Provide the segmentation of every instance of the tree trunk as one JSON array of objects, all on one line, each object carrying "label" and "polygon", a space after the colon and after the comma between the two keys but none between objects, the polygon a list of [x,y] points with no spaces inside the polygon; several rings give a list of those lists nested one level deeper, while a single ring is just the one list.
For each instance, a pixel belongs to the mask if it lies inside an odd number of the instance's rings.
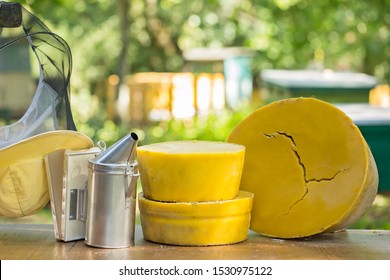
[{"label": "tree trunk", "polygon": [[[118,11],[120,23],[120,36],[122,44],[120,53],[118,58],[117,67],[117,74],[119,79],[118,88],[119,90],[119,85],[121,85],[123,81],[125,75],[129,74],[131,70],[131,65],[127,58],[128,50],[130,43],[130,14],[129,16],[130,2],[132,0],[117,0]],[[118,95],[118,90],[117,93]]]}]

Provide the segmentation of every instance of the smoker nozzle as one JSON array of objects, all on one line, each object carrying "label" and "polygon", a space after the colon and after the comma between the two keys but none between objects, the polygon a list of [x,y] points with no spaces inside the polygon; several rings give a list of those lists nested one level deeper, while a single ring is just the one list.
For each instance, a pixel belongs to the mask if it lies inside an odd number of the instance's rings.
[{"label": "smoker nozzle", "polygon": [[120,140],[111,146],[107,149],[101,152],[97,157],[93,159],[93,163],[98,165],[101,164],[110,164],[131,163],[134,159],[136,154],[136,150],[138,141],[138,137],[136,133],[132,132],[124,137]]}]

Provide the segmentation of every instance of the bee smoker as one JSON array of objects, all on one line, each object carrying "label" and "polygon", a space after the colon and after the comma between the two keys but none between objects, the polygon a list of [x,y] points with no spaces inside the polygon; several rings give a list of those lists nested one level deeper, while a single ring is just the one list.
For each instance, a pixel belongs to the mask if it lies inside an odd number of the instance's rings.
[{"label": "bee smoker", "polygon": [[138,164],[135,159],[138,137],[135,133],[130,133],[94,158],[88,160],[87,210],[86,230],[85,243],[93,247],[110,248],[124,248],[134,245],[136,193],[137,180],[139,176],[138,169]]}]

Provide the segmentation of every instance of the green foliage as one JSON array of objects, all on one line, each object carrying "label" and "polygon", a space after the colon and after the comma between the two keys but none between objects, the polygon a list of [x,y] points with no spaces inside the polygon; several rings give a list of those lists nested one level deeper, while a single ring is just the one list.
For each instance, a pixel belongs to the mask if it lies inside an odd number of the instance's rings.
[{"label": "green foliage", "polygon": [[357,222],[353,224],[350,228],[355,229],[383,229],[390,230],[390,194],[378,194],[374,202],[371,207]]},{"label": "green foliage", "polygon": [[108,147],[110,146],[124,136],[130,132],[128,125],[121,123],[116,123],[108,118],[103,104],[99,102],[98,96],[92,96],[86,92],[81,92],[73,97],[71,100],[73,112],[77,130],[89,136],[96,145],[98,141],[104,141]]},{"label": "green foliage", "polygon": [[[101,140],[105,141],[108,147],[130,132],[136,132],[139,138],[140,145],[144,145],[159,142],[185,140],[196,140],[225,141],[229,134],[237,124],[255,109],[253,106],[245,106],[236,111],[227,110],[211,113],[205,116],[197,116],[191,119],[175,119],[167,121],[153,122],[143,126],[134,126],[132,123],[126,124],[122,122],[116,123],[114,121],[107,119],[104,108],[95,103],[90,99],[77,98],[74,102],[76,124],[79,131],[84,133],[90,137],[96,143]],[[84,112],[87,116],[83,116],[77,108],[83,104],[89,104],[90,112]]]},{"label": "green foliage", "polygon": [[130,44],[128,54],[124,62],[128,65],[131,72],[154,71],[180,71],[185,63],[182,56],[183,51],[196,47],[214,47],[245,46],[254,49],[256,54],[253,58],[253,72],[257,73],[266,68],[305,68],[312,62],[316,53],[322,53],[320,60],[329,69],[358,71],[374,75],[382,82],[388,82],[390,78],[390,0],[363,1],[357,0],[338,0],[313,2],[308,0],[267,0],[261,1],[239,0],[201,0],[197,1],[175,0],[116,0],[50,1],[20,0],[70,44],[74,58],[74,73],[72,82],[75,88],[91,86],[96,80],[105,79],[110,73],[116,73],[122,42],[119,14],[120,3],[127,1],[130,5],[128,15],[130,22],[129,34]]},{"label": "green foliage", "polygon": [[143,138],[141,141],[142,144],[146,144],[166,141],[189,140],[199,140],[220,141],[224,142],[229,134],[238,123],[253,111],[253,108],[249,107],[245,107],[238,111],[234,111],[227,110],[216,113],[212,113],[206,116],[197,116],[193,119],[173,120],[166,122],[162,122],[154,124],[144,129]]},{"label": "green foliage", "polygon": [[173,119],[168,121],[150,122],[146,124],[140,125],[131,122],[127,123],[119,121],[115,122],[107,117],[105,106],[101,103],[96,95],[90,95],[85,91],[73,96],[71,100],[71,104],[77,129],[81,132],[87,135],[96,143],[101,140],[105,141],[108,147],[130,132],[136,132],[139,138],[140,145],[144,145],[158,142],[182,140],[195,140],[225,141],[229,134],[237,124],[257,108],[262,105],[262,102],[254,102],[250,104],[243,102],[239,109],[233,111],[228,109],[214,112],[210,112],[206,115],[198,115],[190,119]]}]

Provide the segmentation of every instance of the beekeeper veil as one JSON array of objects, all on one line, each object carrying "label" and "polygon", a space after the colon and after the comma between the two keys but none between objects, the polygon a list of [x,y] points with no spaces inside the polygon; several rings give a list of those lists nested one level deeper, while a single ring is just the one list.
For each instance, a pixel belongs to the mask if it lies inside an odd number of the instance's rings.
[{"label": "beekeeper veil", "polygon": [[[35,16],[26,10],[18,3],[5,2],[0,1],[0,65],[6,61],[11,61],[7,51],[14,46],[23,42],[30,48],[39,68],[39,76],[35,93],[30,104],[24,114],[16,121],[6,126],[0,127],[0,149],[8,146],[26,138],[45,132],[62,129],[71,130],[76,130],[71,113],[69,98],[70,94],[70,89],[69,85],[72,63],[70,50],[66,42],[60,37],[52,32]],[[6,94],[11,94],[21,99],[28,97],[22,92],[12,92]]]}]

